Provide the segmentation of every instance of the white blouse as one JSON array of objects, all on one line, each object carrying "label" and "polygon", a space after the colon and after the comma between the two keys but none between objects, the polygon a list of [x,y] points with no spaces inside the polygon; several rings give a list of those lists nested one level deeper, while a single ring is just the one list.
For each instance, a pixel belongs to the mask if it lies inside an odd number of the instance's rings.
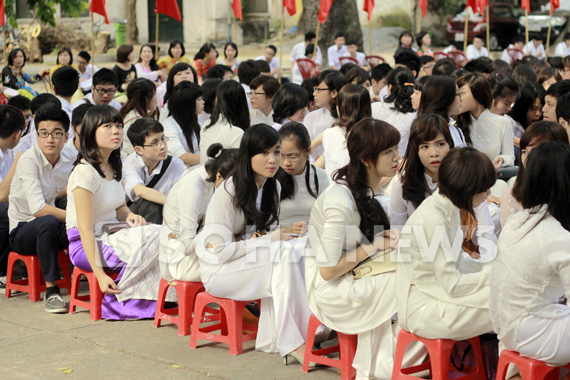
[{"label": "white blouse", "polygon": [[336,126],[323,131],[322,146],[324,150],[325,164],[325,170],[330,180],[334,172],[339,169],[348,164],[350,160],[349,153],[346,144],[346,129]]},{"label": "white blouse", "polygon": [[543,206],[534,216],[526,209],[512,216],[503,229],[499,240],[497,257],[492,264],[490,313],[494,329],[506,347],[515,347],[521,321],[526,316],[532,315],[542,319],[553,320],[570,316],[570,307],[556,303],[557,298],[570,294],[570,258],[567,251],[570,246],[570,234],[553,216],[545,215],[547,207]]},{"label": "white blouse", "polygon": [[208,149],[212,144],[221,143],[225,149],[234,148],[239,148],[244,131],[240,128],[236,126],[233,126],[222,117],[221,117],[216,124],[209,126],[210,124],[205,125],[201,132],[199,148],[200,154],[200,161],[202,165],[206,163],[208,159],[207,153]]},{"label": "white blouse", "polygon": [[411,125],[417,114],[417,112],[401,113],[394,109],[393,110],[394,104],[392,103],[377,102],[372,104],[372,117],[379,120],[385,121],[395,127],[400,133],[401,138],[398,147],[401,157],[405,155],[409,137]]},{"label": "white blouse", "polygon": [[[169,116],[163,123],[165,136],[169,139],[167,146],[168,146],[168,154],[178,158],[187,153],[193,153],[190,149],[185,136],[181,128],[173,117]],[[194,134],[192,137],[192,143],[194,154],[200,154],[197,136]]]},{"label": "white blouse", "polygon": [[516,137],[520,139],[525,130],[524,129],[520,123],[516,121],[508,115],[504,115],[511,124],[514,137]]},{"label": "white blouse", "polygon": [[127,132],[130,126],[137,120],[143,117],[135,110],[131,110],[123,119],[123,140],[121,150],[121,156],[123,161],[131,154],[134,152],[134,148],[129,138],[128,137]]},{"label": "white blouse", "polygon": [[125,197],[123,188],[121,182],[114,180],[109,181],[102,177],[94,167],[83,161],[74,168],[69,178],[67,192],[68,200],[66,218],[66,229],[78,227],[77,218],[77,213],[73,190],[78,187],[82,188],[89,191],[94,194],[94,218],[93,223],[95,236],[102,236],[102,224],[108,223],[117,222],[116,211],[121,205],[125,203]]},{"label": "white blouse", "polygon": [[472,123],[470,127],[470,133],[473,147],[485,154],[493,161],[498,155],[505,160],[503,166],[510,166],[514,165],[514,146],[513,142],[514,136],[511,124],[505,117],[491,113],[489,109],[485,109],[477,120],[471,115]]},{"label": "white blouse", "polygon": [[[307,114],[303,122],[303,123],[307,129],[311,142],[325,130],[331,127],[338,119],[335,119],[327,108],[321,108]],[[313,150],[312,155],[315,158],[323,154],[323,147],[319,146]]]},{"label": "white blouse", "polygon": [[[394,181],[392,186],[390,204],[390,223],[393,228],[398,228],[400,232],[408,219],[416,209],[413,202],[404,199],[401,178],[398,178],[398,180]],[[438,184],[433,182],[432,177],[424,173],[424,176],[431,192],[436,191]],[[425,193],[425,198],[429,197],[431,193]]]},{"label": "white blouse", "polygon": [[252,126],[257,124],[261,124],[272,125],[275,123],[273,119],[273,110],[270,111],[269,115],[266,116],[261,110],[257,109],[252,109],[250,112],[250,125]]},{"label": "white blouse", "polygon": [[[312,208],[316,200],[308,191],[306,181],[306,168],[302,174],[293,176],[295,187],[295,194],[290,198],[282,200],[280,204],[280,209],[279,222],[281,226],[291,226],[296,222],[303,221],[308,222]],[[310,165],[309,182],[312,190],[318,197],[329,185],[329,180],[326,173],[323,169]],[[316,191],[315,178],[315,172],[318,182],[318,191]]]}]

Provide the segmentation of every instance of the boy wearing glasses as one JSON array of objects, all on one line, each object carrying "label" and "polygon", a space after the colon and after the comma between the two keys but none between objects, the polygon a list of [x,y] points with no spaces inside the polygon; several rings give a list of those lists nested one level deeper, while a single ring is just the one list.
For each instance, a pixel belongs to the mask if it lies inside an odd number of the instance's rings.
[{"label": "boy wearing glasses", "polygon": [[95,105],[110,105],[120,111],[121,105],[118,101],[114,100],[114,97],[117,91],[118,85],[118,79],[116,74],[112,70],[105,68],[100,68],[94,75],[92,81],[91,92],[84,97],[81,101],[78,101],[73,104],[73,109],[74,109],[83,104],[88,103]]},{"label": "boy wearing glasses", "polygon": [[168,139],[164,134],[164,129],[160,122],[150,118],[139,118],[128,128],[127,135],[134,147],[135,153],[128,156],[123,165],[124,187],[126,195],[129,200],[127,204],[132,212],[144,217],[147,222],[162,224],[162,211],[167,195],[176,182],[186,171],[186,166],[182,160],[167,154],[168,149],[167,144]]},{"label": "boy wearing glasses", "polygon": [[16,167],[10,190],[8,215],[10,220],[10,229],[9,242],[13,250],[23,255],[34,255],[38,256],[46,285],[46,291],[44,299],[44,308],[49,313],[65,313],[67,308],[56,282],[60,279],[58,264],[58,250],[68,248],[68,242],[65,225],[66,211],[55,206],[56,201],[66,196],[66,186],[75,158],[64,146],[68,138],[68,131],[70,122],[66,112],[60,109],[51,107],[42,107],[35,115],[37,142],[20,157]]}]

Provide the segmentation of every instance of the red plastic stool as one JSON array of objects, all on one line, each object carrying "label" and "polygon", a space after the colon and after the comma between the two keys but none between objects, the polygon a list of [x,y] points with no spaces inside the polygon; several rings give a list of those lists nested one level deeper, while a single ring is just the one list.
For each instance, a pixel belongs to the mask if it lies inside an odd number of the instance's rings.
[{"label": "red plastic stool", "polygon": [[[519,370],[521,376],[523,380],[558,380],[561,366],[553,366],[541,361],[521,356],[516,352],[507,350],[503,350],[500,355],[497,371],[496,380],[505,380],[507,371],[509,364],[515,364]],[[570,364],[561,367],[564,367],[570,370]]]},{"label": "red plastic stool", "polygon": [[[429,370],[431,379],[436,380],[445,380],[449,379],[451,353],[453,348],[457,341],[446,339],[428,339],[420,337],[404,330],[400,330],[397,343],[395,359],[392,377],[392,380],[409,379],[416,379],[412,374],[422,371]],[[486,380],[486,376],[479,336],[466,340],[471,344],[475,357],[477,368],[466,367],[463,371],[464,376],[459,377],[464,380]],[[420,365],[401,369],[406,348],[412,341],[421,341],[426,347],[429,354],[429,361]]]},{"label": "red plastic stool", "polygon": [[[38,257],[30,255],[22,255],[13,251],[9,253],[7,268],[7,279],[5,295],[7,298],[11,297],[11,291],[17,291],[29,293],[29,298],[31,302],[36,302],[40,300],[40,294],[46,290],[46,287]],[[58,261],[63,275],[63,279],[58,280],[57,283],[60,288],[65,288],[70,295],[71,287],[71,278],[68,265],[70,262],[66,253],[61,249],[58,253]],[[28,272],[28,279],[16,280],[12,280],[13,276],[14,266],[17,260],[24,262]]]},{"label": "red plastic stool", "polygon": [[[77,267],[74,267],[70,297],[69,309],[69,313],[74,313],[77,306],[90,310],[90,314],[91,320],[96,321],[101,320],[101,308],[103,296],[103,292],[101,292],[97,279],[93,272],[83,270]],[[80,280],[82,275],[87,278],[89,286],[89,295],[78,295],[79,290]],[[106,274],[114,280],[116,280],[118,273],[108,273]]]},{"label": "red plastic stool", "polygon": [[[178,335],[185,336],[190,334],[192,322],[192,315],[197,295],[205,290],[202,282],[192,282],[175,280],[170,283],[163,278],[161,278],[159,289],[159,293],[154,323],[154,327],[159,328],[163,320],[178,325]],[[164,307],[167,291],[171,285],[175,288],[178,298],[178,307],[174,308],[166,309]],[[220,319],[218,310],[207,307],[206,312],[212,314],[203,318],[202,323],[207,322],[215,321]]]},{"label": "red plastic stool", "polygon": [[[256,339],[258,326],[249,324],[243,322],[243,315],[245,306],[251,301],[237,301],[229,299],[215,297],[206,292],[202,292],[197,295],[194,309],[194,314],[191,337],[189,347],[193,349],[197,348],[197,343],[198,339],[219,342],[229,344],[230,355],[238,355],[243,353],[243,343]],[[205,314],[208,310],[207,305],[214,302],[220,306],[220,315],[219,322],[209,326],[200,327],[200,323],[204,320]],[[220,335],[210,333],[220,329]],[[245,335],[243,331],[251,331]],[[259,304],[261,301],[255,301]]]},{"label": "red plastic stool", "polygon": [[[309,364],[312,362],[332,367],[340,368],[341,372],[341,380],[351,380],[356,378],[356,371],[352,366],[357,346],[357,335],[349,335],[338,332],[339,344],[334,346],[321,349],[313,350],[316,330],[322,324],[314,314],[312,314],[309,321],[307,336],[306,348],[303,363],[303,372],[309,372]],[[339,352],[339,359],[335,359],[321,356]]]}]

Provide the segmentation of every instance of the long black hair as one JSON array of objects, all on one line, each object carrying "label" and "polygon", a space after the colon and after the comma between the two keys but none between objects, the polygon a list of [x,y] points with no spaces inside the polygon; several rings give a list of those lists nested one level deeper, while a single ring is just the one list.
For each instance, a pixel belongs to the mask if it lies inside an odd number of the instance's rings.
[{"label": "long black hair", "polygon": [[271,102],[273,111],[273,120],[277,123],[282,123],[283,120],[290,117],[303,108],[308,107],[309,103],[309,97],[307,91],[302,87],[293,83],[282,84],[273,97]]},{"label": "long black hair", "polygon": [[190,69],[193,74],[193,83],[196,83],[197,75],[196,71],[190,64],[183,62],[177,62],[171,69],[168,75],[166,83],[166,91],[163,102],[165,104],[167,103],[170,97],[172,91],[174,87],[174,78],[177,73],[185,70]]},{"label": "long black hair", "polygon": [[[100,150],[96,140],[96,133],[98,128],[102,125],[108,123],[118,123],[123,124],[123,120],[118,110],[111,106],[107,105],[95,105],[88,110],[83,118],[82,125],[81,134],[79,135],[80,147],[79,153],[77,159],[74,164],[76,167],[82,159],[95,168],[101,177],[105,178],[105,175],[100,166],[102,158],[100,154]],[[114,179],[118,181],[122,180],[122,170],[121,149],[119,147],[110,154],[109,162],[114,172]]]},{"label": "long black hair", "polygon": [[543,86],[535,82],[529,82],[523,87],[518,98],[515,102],[511,110],[508,114],[511,118],[517,122],[526,130],[529,126],[527,119],[527,114],[529,110],[533,105],[536,99],[539,99],[541,103],[541,110],[545,103],[546,91]]},{"label": "long black hair", "polygon": [[327,69],[318,74],[315,78],[315,86],[319,86],[323,82],[325,83],[328,89],[331,93],[331,100],[329,110],[333,118],[337,119],[338,115],[336,107],[336,98],[332,98],[332,91],[336,91],[338,96],[338,93],[347,82],[345,76],[339,71],[331,69]]},{"label": "long black hair", "polygon": [[438,134],[442,134],[451,149],[454,145],[449,129],[448,120],[439,115],[431,114],[419,116],[413,121],[404,160],[401,177],[403,198],[411,202],[416,209],[426,199],[426,194],[431,194],[432,192],[427,183],[424,175],[425,169],[421,162],[418,154],[421,144],[436,139]]},{"label": "long black hair", "polygon": [[[460,91],[463,86],[468,85],[475,101],[482,105],[487,109],[490,109],[493,100],[491,88],[488,80],[480,73],[466,73],[457,80],[457,85]],[[471,112],[467,111],[457,116],[457,125],[462,131],[465,137],[465,141],[469,144],[472,144],[470,127],[472,122]]]},{"label": "long black hair", "polygon": [[411,100],[411,96],[414,90],[414,86],[415,78],[412,71],[404,67],[397,67],[388,74],[387,81],[387,86],[390,86],[390,95],[387,96],[384,101],[386,103],[390,103],[394,106],[391,108],[401,113],[407,113],[414,112]]},{"label": "long black hair", "polygon": [[169,113],[180,127],[184,135],[191,153],[194,153],[193,140],[195,136],[199,144],[200,138],[200,126],[198,122],[198,116],[196,113],[196,102],[202,95],[202,90],[200,86],[194,83],[184,81],[175,86],[169,102]]},{"label": "long black hair", "polygon": [[150,101],[156,93],[156,87],[153,82],[145,78],[135,78],[129,85],[127,89],[127,103],[121,108],[120,113],[123,118],[131,111],[134,110],[142,117],[147,117],[148,112],[147,108]]},{"label": "long black hair", "polygon": [[208,42],[208,43],[203,44],[198,52],[194,57],[194,60],[201,59],[203,59],[205,56],[207,54],[213,49],[217,51],[215,45],[212,43]]},{"label": "long black hair", "polygon": [[279,194],[277,190],[277,178],[267,178],[263,186],[260,211],[256,205],[258,190],[253,169],[251,164],[251,160],[255,155],[263,153],[280,142],[280,137],[277,131],[271,127],[265,124],[256,124],[245,131],[240,144],[237,163],[233,176],[233,183],[235,187],[235,195],[233,199],[233,204],[235,208],[243,212],[248,225],[254,225],[256,231],[263,232],[269,230],[272,224],[278,222],[279,210]]},{"label": "long black hair", "polygon": [[[307,129],[303,124],[296,122],[290,122],[283,125],[279,131],[279,134],[282,140],[290,139],[295,141],[296,144],[304,154],[310,147],[311,141]],[[281,185],[281,201],[286,199],[293,198],[295,191],[295,183],[293,176],[280,169],[276,176]],[[316,174],[316,169],[311,164],[309,159],[307,159],[305,165],[305,181],[309,194],[316,199],[319,193],[319,186],[318,177]],[[310,180],[311,176],[311,167],[314,176],[315,190],[311,188]]]},{"label": "long black hair", "polygon": [[247,130],[250,125],[250,119],[245,92],[242,86],[238,83],[234,81],[223,81],[219,86],[216,104],[209,123],[205,128],[206,129],[217,123],[220,120],[224,119],[233,126],[238,127],[245,131]]},{"label": "long black hair", "polygon": [[347,139],[347,146],[350,158],[349,164],[337,170],[333,175],[334,181],[348,186],[354,199],[361,218],[360,229],[369,242],[373,241],[375,233],[375,226],[383,226],[386,231],[390,228],[389,218],[383,208],[373,196],[374,192],[367,182],[367,169],[363,161],[377,162],[378,156],[382,151],[392,147],[397,147],[400,140],[400,134],[396,128],[386,122],[371,118],[365,118],[354,125]]},{"label": "long black hair", "polygon": [[455,100],[457,93],[457,86],[453,78],[445,76],[431,76],[420,91],[422,92],[418,111],[418,115],[435,114],[442,116],[444,119],[449,120],[448,110]]}]

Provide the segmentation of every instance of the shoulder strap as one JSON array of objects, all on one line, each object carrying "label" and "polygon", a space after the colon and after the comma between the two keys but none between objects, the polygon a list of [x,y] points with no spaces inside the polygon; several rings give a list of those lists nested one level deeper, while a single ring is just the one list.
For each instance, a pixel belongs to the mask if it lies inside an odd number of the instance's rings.
[{"label": "shoulder strap", "polygon": [[319,182],[318,177],[317,170],[313,164],[311,164],[312,170],[313,168],[314,176],[314,184],[315,182],[317,197],[319,193]]},{"label": "shoulder strap", "polygon": [[161,170],[159,174],[155,175],[146,187],[150,188],[154,188],[154,186],[158,183],[165,173],[168,168],[168,167],[172,160],[172,156],[168,156],[163,163]]},{"label": "shoulder strap", "polygon": [[142,118],[142,116],[138,115],[136,116],[135,116],[123,122],[123,125],[127,124],[132,121],[138,119]]}]

